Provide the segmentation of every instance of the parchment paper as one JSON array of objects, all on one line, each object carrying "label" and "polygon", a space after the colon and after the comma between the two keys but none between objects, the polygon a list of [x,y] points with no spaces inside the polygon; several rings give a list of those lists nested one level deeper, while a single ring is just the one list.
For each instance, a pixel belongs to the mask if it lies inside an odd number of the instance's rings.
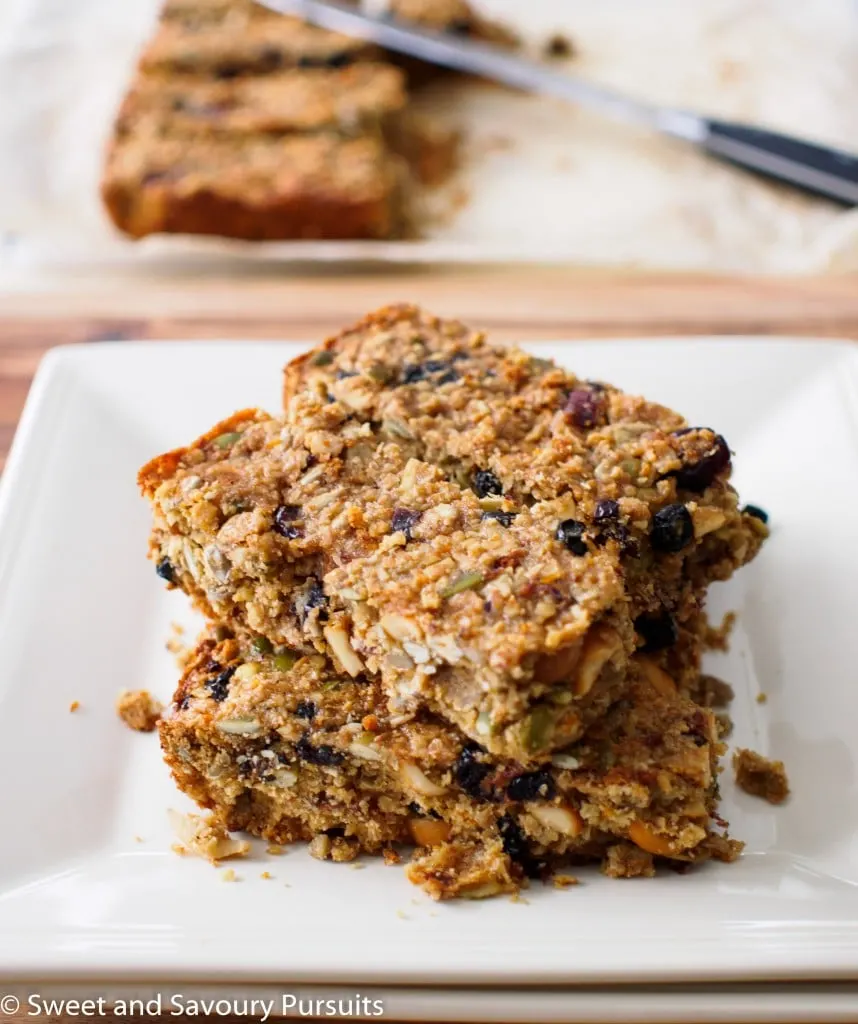
[{"label": "parchment paper", "polygon": [[[178,237],[129,242],[114,233],[99,205],[97,187],[104,143],[137,52],[154,22],[158,0],[0,0],[0,255],[0,261],[19,268],[64,265],[101,272],[217,261],[376,259],[403,261],[512,259],[713,270],[792,271],[858,268],[858,216],[719,164],[688,147],[612,124],[561,102],[514,94],[492,86],[445,84],[422,96],[419,104],[462,125],[467,140],[464,167],[454,179],[421,203],[428,226],[425,241],[388,243],[234,243]],[[760,123],[858,150],[858,6],[848,0],[485,0],[482,9],[518,27],[535,49],[553,31],[560,28],[574,40],[579,56],[562,67],[642,97]]]}]

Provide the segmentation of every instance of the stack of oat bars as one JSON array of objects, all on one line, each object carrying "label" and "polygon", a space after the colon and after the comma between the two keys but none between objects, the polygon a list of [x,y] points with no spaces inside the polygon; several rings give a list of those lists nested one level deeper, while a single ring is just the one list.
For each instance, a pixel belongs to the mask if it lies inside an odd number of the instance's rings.
[{"label": "stack of oat bars", "polygon": [[[405,203],[409,174],[404,157],[414,145],[402,116],[407,103],[407,84],[430,72],[399,63],[373,46],[273,12],[249,0],[166,0],[155,34],[143,51],[135,76],[119,112],[108,151],[101,192],[108,213],[117,227],[135,239],[153,233],[207,234],[252,240],[389,238],[406,231]],[[479,17],[465,0],[390,0],[391,13],[430,27],[494,41],[507,41],[503,29]]]},{"label": "stack of oat bars", "polygon": [[239,411],[188,447],[158,457],[140,471],[141,487],[155,509],[151,551],[160,578],[185,591],[210,622],[179,683],[171,713],[160,727],[162,745],[178,786],[230,828],[278,842],[310,841],[313,854],[340,861],[406,844],[417,846],[407,874],[436,898],[506,893],[565,864],[598,859],[609,876],[649,875],[658,860],[684,867],[708,859],[733,860],[741,845],[725,836],[718,808],[719,733],[700,672],[706,588],[753,559],[768,531],[754,509],[742,511],[730,482],[731,452],[714,430],[690,426],[674,412],[510,348],[492,347],[481,333],[408,306],[386,307],[285,368],[284,412]]}]

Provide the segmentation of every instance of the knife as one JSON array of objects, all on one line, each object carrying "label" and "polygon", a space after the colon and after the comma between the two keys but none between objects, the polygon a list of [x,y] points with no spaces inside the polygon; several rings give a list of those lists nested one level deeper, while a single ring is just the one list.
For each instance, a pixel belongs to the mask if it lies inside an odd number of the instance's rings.
[{"label": "knife", "polygon": [[335,0],[261,0],[270,9],[295,16],[323,28],[376,43],[387,50],[403,53],[424,61],[493,80],[526,91],[559,97],[600,112],[612,119],[640,126],[691,143],[721,160],[848,206],[858,205],[858,155],[752,125],[713,118],[690,111],[645,103],[570,75],[559,73],[535,62],[481,42],[406,24],[385,14],[375,16]]}]

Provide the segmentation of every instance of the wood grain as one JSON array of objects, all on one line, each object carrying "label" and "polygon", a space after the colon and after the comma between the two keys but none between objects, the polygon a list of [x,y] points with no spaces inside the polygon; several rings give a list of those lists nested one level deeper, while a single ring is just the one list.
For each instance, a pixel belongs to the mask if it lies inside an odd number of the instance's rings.
[{"label": "wood grain", "polygon": [[272,270],[259,278],[187,277],[134,280],[104,288],[72,281],[61,291],[0,296],[0,466],[4,462],[35,368],[45,351],[57,345],[137,339],[293,339],[317,341],[374,308],[391,302],[410,301],[488,329],[495,340],[707,334],[795,335],[858,338],[858,275],[817,278],[749,278],[544,268],[461,267],[356,271],[346,275],[327,271],[284,279]]}]

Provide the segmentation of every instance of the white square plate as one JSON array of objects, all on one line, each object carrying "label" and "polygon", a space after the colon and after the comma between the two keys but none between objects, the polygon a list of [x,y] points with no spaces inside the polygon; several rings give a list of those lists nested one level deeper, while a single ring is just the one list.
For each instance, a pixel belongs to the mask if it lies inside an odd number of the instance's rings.
[{"label": "white square plate", "polygon": [[794,792],[780,809],[738,793],[725,774],[723,811],[748,847],[741,861],[644,881],[616,882],[584,870],[582,886],[564,892],[536,885],[521,904],[503,900],[435,905],[411,888],[400,871],[369,859],[364,871],[312,860],[302,848],[273,859],[258,845],[252,859],[235,865],[242,882],[228,885],[207,863],[173,854],[165,808],[186,806],[161,763],[156,738],[126,731],[113,712],[116,692],[142,686],[168,698],[178,673],[164,646],[171,619],[187,619],[183,597],[163,591],[145,557],[148,512],[135,487],[135,471],[148,457],[192,438],[235,408],[256,404],[277,409],[280,366],[300,348],[284,344],[105,344],[55,350],[40,368],[0,490],[0,764],[6,832],[0,848],[0,980],[156,981],[384,985],[537,985],[855,978],[858,973],[858,628],[858,353],[847,344],[818,341],[679,339],[533,345],[532,351],[665,403],[724,432],[737,454],[735,479],[744,499],[770,510],[773,536],[757,562],[712,596],[715,609],[740,612],[729,655],[713,657],[710,669],[735,685],[736,742],[785,759]]}]

